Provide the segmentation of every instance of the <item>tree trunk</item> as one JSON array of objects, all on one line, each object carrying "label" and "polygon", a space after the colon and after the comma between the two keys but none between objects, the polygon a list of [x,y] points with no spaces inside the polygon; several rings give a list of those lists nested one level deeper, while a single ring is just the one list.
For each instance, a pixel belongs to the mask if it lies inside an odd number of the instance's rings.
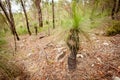
[{"label": "tree trunk", "polygon": [[52,0],[52,7],[53,19],[53,30],[55,27],[55,16],[54,5],[54,0]]},{"label": "tree trunk", "polygon": [[[46,9],[47,7],[46,11],[47,19],[46,20],[46,24],[49,25],[49,0],[46,0]],[[48,26],[48,36],[50,36],[50,26]]]},{"label": "tree trunk", "polygon": [[114,0],[113,8],[112,9],[111,17],[114,21],[115,18],[114,15],[115,15],[116,3],[117,0]]},{"label": "tree trunk", "polygon": [[0,0],[0,6],[4,13],[6,18],[7,18],[8,23],[9,22],[11,31],[13,34],[13,30],[11,25],[11,21],[7,12],[3,4],[2,5],[2,1]]},{"label": "tree trunk", "polygon": [[[15,28],[14,18],[13,18],[13,15],[11,10],[11,4],[9,0],[7,0],[8,6],[9,7],[9,14],[7,13],[7,11],[2,3],[2,1],[0,0],[0,6],[3,11],[9,23],[11,31],[14,36],[16,36],[17,40],[20,40],[20,39],[16,31],[16,28]],[[10,15],[9,15],[10,14]],[[10,17],[9,17],[10,16]]]},{"label": "tree trunk", "polygon": [[68,58],[68,69],[71,70],[75,70],[77,65],[76,64],[76,56],[78,52],[79,48],[79,34],[78,36],[79,32],[77,29],[71,29],[67,40],[67,44],[70,50],[70,54]]},{"label": "tree trunk", "polygon": [[25,17],[26,21],[27,28],[29,35],[31,35],[31,31],[30,31],[28,19],[25,7],[23,1],[24,0],[20,0],[21,2],[21,3]]},{"label": "tree trunk", "polygon": [[117,4],[118,3],[117,5],[116,14],[119,12],[120,6],[120,0],[118,0]]},{"label": "tree trunk", "polygon": [[36,36],[38,32],[37,26],[34,27],[35,31]]},{"label": "tree trunk", "polygon": [[11,21],[11,23],[13,30],[13,34],[16,35],[17,40],[19,40],[19,39],[18,35],[16,31],[15,24],[12,12],[11,8],[11,4],[10,0],[7,0],[8,4],[10,17]]},{"label": "tree trunk", "polygon": [[38,12],[38,15],[39,27],[43,27],[43,23],[42,16],[42,12],[40,2],[41,4],[41,0],[35,0],[35,4]]}]

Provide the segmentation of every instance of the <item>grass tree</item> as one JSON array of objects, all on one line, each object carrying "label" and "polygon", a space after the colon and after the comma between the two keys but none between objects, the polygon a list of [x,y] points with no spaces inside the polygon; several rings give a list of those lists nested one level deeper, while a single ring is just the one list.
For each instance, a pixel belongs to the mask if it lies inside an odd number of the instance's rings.
[{"label": "grass tree", "polygon": [[80,43],[79,38],[79,33],[81,33],[82,32],[83,34],[82,28],[81,30],[80,24],[82,21],[82,12],[80,10],[79,6],[77,5],[79,5],[76,1],[72,1],[72,4],[71,13],[72,11],[71,16],[72,22],[72,26],[69,32],[67,40],[67,44],[70,50],[70,55],[68,57],[68,69],[71,70],[75,70],[76,68],[76,55],[78,54],[79,46],[79,41]]}]

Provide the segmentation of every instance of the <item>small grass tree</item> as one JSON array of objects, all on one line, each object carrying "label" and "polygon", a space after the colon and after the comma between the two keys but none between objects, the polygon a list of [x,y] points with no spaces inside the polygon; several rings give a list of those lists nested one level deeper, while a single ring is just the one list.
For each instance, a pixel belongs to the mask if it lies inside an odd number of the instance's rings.
[{"label": "small grass tree", "polygon": [[79,48],[79,33],[82,32],[83,32],[81,28],[80,29],[80,24],[82,21],[82,12],[79,7],[79,4],[74,0],[72,2],[72,6],[71,13],[72,11],[71,15],[72,23],[73,23],[68,35],[67,42],[67,44],[70,50],[70,55],[68,57],[68,69],[71,70],[75,70],[76,68],[76,56],[78,52]]}]

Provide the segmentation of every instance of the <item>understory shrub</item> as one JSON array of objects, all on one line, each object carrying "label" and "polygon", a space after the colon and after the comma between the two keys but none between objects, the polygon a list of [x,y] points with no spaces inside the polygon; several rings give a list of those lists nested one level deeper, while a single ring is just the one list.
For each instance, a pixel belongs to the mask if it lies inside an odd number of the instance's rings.
[{"label": "understory shrub", "polygon": [[120,21],[114,21],[111,26],[106,29],[106,35],[110,36],[118,34],[120,34]]}]

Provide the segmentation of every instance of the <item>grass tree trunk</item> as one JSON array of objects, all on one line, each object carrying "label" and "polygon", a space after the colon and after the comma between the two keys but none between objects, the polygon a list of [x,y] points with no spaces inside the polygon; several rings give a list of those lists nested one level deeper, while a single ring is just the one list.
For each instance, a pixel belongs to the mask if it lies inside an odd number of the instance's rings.
[{"label": "grass tree trunk", "polygon": [[54,4],[54,0],[52,0],[52,10],[53,16],[52,14],[53,20],[53,30],[55,27],[55,15]]},{"label": "grass tree trunk", "polygon": [[41,4],[41,0],[35,0],[35,4],[37,9],[38,15],[39,27],[43,27],[43,23],[42,16],[42,12],[40,2]]},{"label": "grass tree trunk", "polygon": [[24,0],[20,0],[23,10],[25,16],[27,28],[29,35],[31,35],[31,32],[29,26],[28,18],[25,7],[23,1]]},{"label": "grass tree trunk", "polygon": [[72,70],[76,69],[76,56],[78,52],[79,48],[79,34],[78,36],[79,32],[78,29],[73,29],[75,28],[71,29],[67,40],[67,44],[70,50],[70,54],[68,58],[68,69],[71,70]]},{"label": "grass tree trunk", "polygon": [[[11,31],[14,36],[15,37],[17,38],[17,40],[20,40],[19,36],[18,35],[16,31],[16,28],[15,28],[14,18],[13,18],[13,15],[11,10],[11,4],[9,0],[7,0],[8,6],[9,7],[9,14],[8,13],[7,10],[5,9],[5,6],[2,4],[2,1],[0,0],[0,6],[4,13],[6,18],[7,18],[7,20],[10,26]],[[9,15],[10,14],[10,15]]]}]

